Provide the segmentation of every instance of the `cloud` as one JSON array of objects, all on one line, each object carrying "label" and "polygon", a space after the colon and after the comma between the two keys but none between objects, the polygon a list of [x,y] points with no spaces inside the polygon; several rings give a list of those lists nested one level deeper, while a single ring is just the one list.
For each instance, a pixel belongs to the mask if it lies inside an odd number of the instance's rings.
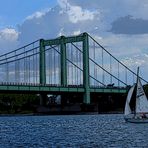
[{"label": "cloud", "polygon": [[141,55],[136,55],[132,57],[126,57],[126,58],[122,60],[122,64],[123,63],[129,67],[132,67],[136,65],[138,67],[139,66],[141,66],[147,63],[145,62],[148,62],[148,58],[147,55],[143,54],[139,54]]},{"label": "cloud", "polygon": [[139,18],[147,19],[148,17],[147,15],[148,11],[148,1],[146,0],[141,0],[139,3],[139,0],[109,0],[111,1],[103,0],[93,0],[85,2],[83,1],[85,0],[66,0],[72,5],[76,5],[80,6],[84,9],[101,9],[101,13],[102,12],[107,16],[105,17],[110,17],[110,19],[119,17],[128,15],[128,14],[133,16]]},{"label": "cloud", "polygon": [[18,31],[20,32],[19,37],[19,43],[22,45],[40,38],[50,39],[51,38],[55,38],[60,35],[64,35],[66,36],[78,33],[86,32],[90,32],[90,33],[95,30],[95,31],[100,29],[100,27],[98,27],[98,23],[101,23],[99,10],[95,11],[91,11],[86,9],[83,9],[79,6],[75,6],[68,3],[67,4],[65,0],[64,1],[60,0],[59,5],[53,8],[49,9],[45,11],[39,11],[29,16],[25,19],[23,23],[18,26]]},{"label": "cloud", "polygon": [[[146,28],[148,21],[148,0],[142,0],[141,4],[138,0],[126,0],[122,1],[116,0],[109,1],[99,0],[83,1],[85,0],[58,0],[58,4],[53,8],[48,9],[36,12],[25,18],[21,25],[19,23],[17,30],[12,28],[7,28],[4,32],[4,28],[0,32],[0,48],[8,49],[15,49],[16,45],[22,46],[40,38],[49,39],[55,38],[62,35],[69,36],[73,35],[77,35],[83,32],[88,32],[91,36],[96,38],[98,42],[102,44],[105,48],[119,59],[124,60],[127,58],[132,58],[136,55],[140,55],[141,53],[147,54],[147,51],[142,49],[147,49],[148,43],[148,29]],[[138,59],[144,59],[141,55]],[[11,43],[11,45],[7,43]]]},{"label": "cloud", "polygon": [[33,14],[27,17],[26,20],[28,19],[28,20],[36,18],[41,18],[44,14],[45,16],[45,12],[42,12],[38,11]]},{"label": "cloud", "polygon": [[73,35],[78,35],[82,32],[79,30],[75,31],[74,30]]},{"label": "cloud", "polygon": [[63,11],[64,11],[68,14],[70,22],[75,23],[77,23],[83,21],[93,20],[95,18],[95,14],[99,14],[99,12],[95,11],[91,11],[82,9],[80,6],[69,5],[71,4],[66,0],[59,0],[59,2],[58,0],[59,4]]},{"label": "cloud", "polygon": [[17,42],[19,34],[14,28],[5,28],[1,30],[0,31],[0,45],[1,53],[7,52],[9,48],[9,51],[11,47],[11,49],[16,47],[17,46]]},{"label": "cloud", "polygon": [[11,28],[5,28],[1,30],[0,31],[0,40],[11,41],[16,41],[18,38],[18,33],[15,29]]},{"label": "cloud", "polygon": [[148,32],[148,20],[138,19],[136,19],[131,16],[127,16],[119,18],[112,23],[112,27],[110,31],[113,33],[118,34],[132,34],[130,35],[135,34],[147,34]]}]

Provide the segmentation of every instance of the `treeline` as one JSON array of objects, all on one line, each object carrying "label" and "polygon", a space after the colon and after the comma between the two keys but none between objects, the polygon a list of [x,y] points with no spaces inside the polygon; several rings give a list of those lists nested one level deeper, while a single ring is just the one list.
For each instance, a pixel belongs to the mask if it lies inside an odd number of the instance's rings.
[{"label": "treeline", "polygon": [[34,94],[0,94],[0,114],[22,113],[33,113],[36,107],[39,103],[39,96],[38,96]]},{"label": "treeline", "polygon": [[148,84],[144,85],[144,90],[147,96],[148,96]]}]

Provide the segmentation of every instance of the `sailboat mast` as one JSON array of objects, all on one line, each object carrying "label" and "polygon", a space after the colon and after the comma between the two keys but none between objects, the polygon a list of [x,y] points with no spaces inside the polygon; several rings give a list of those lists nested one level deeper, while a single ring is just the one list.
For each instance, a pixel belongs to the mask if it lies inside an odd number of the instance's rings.
[{"label": "sailboat mast", "polygon": [[[137,74],[136,87],[135,86],[136,90],[136,99],[137,97],[137,90],[138,86],[137,83],[138,85],[139,73],[139,66],[137,69]],[[136,117],[136,106],[137,102],[136,104],[137,99],[135,101],[135,105],[134,114]]]},{"label": "sailboat mast", "polygon": [[137,82],[136,85],[138,83],[139,73],[139,66],[137,69]]}]

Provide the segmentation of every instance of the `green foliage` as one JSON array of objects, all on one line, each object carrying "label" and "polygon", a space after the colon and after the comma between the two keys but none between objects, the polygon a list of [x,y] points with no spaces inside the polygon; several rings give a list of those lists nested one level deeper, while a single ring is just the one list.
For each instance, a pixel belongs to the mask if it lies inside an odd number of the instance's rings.
[{"label": "green foliage", "polygon": [[37,105],[38,103],[39,105],[39,99],[37,95],[31,94],[0,94],[0,113],[20,113],[25,111],[29,111],[32,112],[33,110],[33,106]]},{"label": "green foliage", "polygon": [[148,84],[147,84],[145,85],[144,86],[144,90],[147,96],[148,94]]}]

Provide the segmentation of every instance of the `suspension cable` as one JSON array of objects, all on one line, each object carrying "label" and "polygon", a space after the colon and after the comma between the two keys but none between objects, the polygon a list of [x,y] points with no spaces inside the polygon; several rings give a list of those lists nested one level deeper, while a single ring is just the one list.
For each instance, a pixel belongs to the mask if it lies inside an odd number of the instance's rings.
[{"label": "suspension cable", "polygon": [[[109,52],[100,44],[92,37],[88,34],[89,37],[95,42],[96,42],[97,46],[98,45],[107,53],[114,59],[118,62],[129,71],[135,75],[136,76],[138,75],[133,71],[130,69],[116,58]],[[139,77],[140,79],[147,83],[148,83],[148,81],[147,81],[141,77]]]}]

